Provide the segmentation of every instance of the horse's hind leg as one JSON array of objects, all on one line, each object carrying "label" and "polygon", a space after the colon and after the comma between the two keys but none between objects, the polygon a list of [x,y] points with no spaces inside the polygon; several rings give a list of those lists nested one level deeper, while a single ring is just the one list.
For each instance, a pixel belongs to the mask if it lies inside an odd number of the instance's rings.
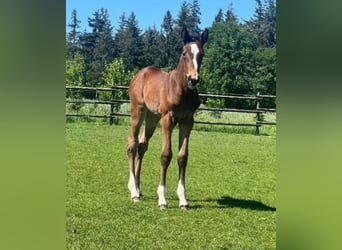
[{"label": "horse's hind leg", "polygon": [[143,158],[145,153],[148,149],[148,145],[149,141],[153,134],[157,125],[159,118],[153,114],[149,112],[147,112],[145,119],[145,127],[142,134],[140,135],[139,140],[138,148],[138,152],[135,163],[135,174],[137,182],[137,186],[140,191],[140,196],[142,196],[140,186],[140,176]]},{"label": "horse's hind leg", "polygon": [[134,201],[139,201],[140,197],[140,192],[137,179],[135,173],[136,166],[135,165],[135,161],[137,154],[139,142],[138,144],[138,136],[140,128],[144,119],[145,114],[145,110],[143,106],[140,106],[131,104],[131,129],[130,134],[128,138],[127,150],[127,154],[129,162],[130,175],[128,185],[128,189],[130,190],[131,194],[131,199]]}]

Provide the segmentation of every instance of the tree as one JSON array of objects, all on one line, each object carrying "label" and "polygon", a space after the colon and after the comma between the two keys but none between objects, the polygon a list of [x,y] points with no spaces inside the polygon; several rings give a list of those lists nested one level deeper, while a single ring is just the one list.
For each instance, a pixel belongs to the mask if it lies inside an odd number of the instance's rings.
[{"label": "tree", "polygon": [[201,23],[201,21],[200,16],[201,18],[200,6],[198,2],[198,0],[193,0],[190,6],[190,25],[188,30],[191,30],[193,34],[198,34],[198,36],[201,32],[201,28],[200,30],[199,26]]},{"label": "tree", "polygon": [[67,58],[74,58],[79,48],[79,37],[80,33],[79,31],[81,20],[80,22],[77,18],[77,13],[76,9],[73,9],[71,16],[71,24],[70,22],[67,26],[71,29],[70,30],[67,35],[67,41],[66,45],[67,54]]},{"label": "tree", "polygon": [[[276,48],[274,47],[272,48],[263,48],[256,50],[254,54],[252,59],[254,67],[253,75],[251,77],[251,81],[253,88],[254,93],[260,92],[261,93],[266,93],[272,95],[276,95]],[[267,99],[262,103],[262,107],[268,108],[275,108],[275,102],[271,99]]]},{"label": "tree", "polygon": [[190,7],[188,3],[184,1],[185,2],[182,2],[178,16],[175,22],[177,31],[179,31],[179,34],[184,27],[187,27],[189,32],[192,32],[192,29],[193,27],[190,28],[191,24],[190,15]]},{"label": "tree", "polygon": [[85,62],[85,69],[87,73],[87,85],[93,86],[100,85],[104,84],[103,80],[101,76],[106,64],[112,61],[114,57],[114,41],[112,35],[113,28],[112,27],[107,10],[103,8],[99,10],[95,11],[92,17],[88,19],[88,24],[92,31],[90,32],[84,32],[80,37],[81,53],[84,58]]},{"label": "tree", "polygon": [[142,37],[140,33],[142,33],[138,25],[138,22],[133,11],[130,16],[126,19],[124,13],[120,18],[120,22],[115,39],[117,43],[116,44],[118,48],[118,57],[122,58],[128,70],[139,69],[146,65],[144,64],[143,43]]},{"label": "tree", "polygon": [[182,45],[181,32],[185,26],[187,28],[190,34],[193,34],[194,30],[194,25],[193,21],[194,19],[191,15],[191,7],[187,2],[183,1],[180,8],[177,18],[175,21],[174,35],[177,40],[173,42],[175,42],[172,49],[172,60],[174,63],[173,68],[177,65],[179,58],[179,52],[180,53],[182,49]]},{"label": "tree", "polygon": [[110,64],[106,64],[105,69],[102,76],[104,80],[105,84],[105,86],[112,87],[110,86],[123,85],[128,85],[127,78],[127,72],[124,65],[123,60],[120,58],[115,58]]},{"label": "tree", "polygon": [[127,38],[127,47],[130,51],[130,58],[128,58],[128,62],[126,66],[129,70],[133,70],[137,68],[139,69],[145,66],[143,61],[144,57],[143,52],[143,43],[141,33],[141,29],[139,28],[138,21],[135,15],[133,11],[127,21],[127,28],[126,32]]},{"label": "tree", "polygon": [[66,60],[66,85],[71,86],[81,86],[84,84],[85,78],[85,68],[84,61],[83,57],[79,54],[76,54],[73,58],[69,59]]},{"label": "tree", "polygon": [[170,35],[173,30],[173,25],[174,23],[171,12],[168,9],[165,15],[164,14],[162,25],[161,23],[162,34],[165,36]]},{"label": "tree", "polygon": [[92,81],[89,76],[89,73],[91,68],[91,64],[93,61],[93,52],[96,42],[94,35],[94,34],[84,31],[80,36],[79,41],[80,39],[80,53],[84,59],[86,76],[86,81],[85,79],[84,85],[88,86],[92,86]]},{"label": "tree", "polygon": [[162,42],[161,35],[157,30],[155,26],[153,27],[149,27],[145,32],[143,35],[143,41],[144,45],[143,49],[144,59],[144,64],[147,65],[152,65],[158,67],[163,67],[162,62],[163,58],[160,56],[165,52],[161,50],[163,49],[161,45]]},{"label": "tree", "polygon": [[194,1],[190,4],[189,5],[186,1],[182,2],[178,16],[175,22],[176,26],[176,31],[180,34],[182,29],[186,26],[190,34],[194,35],[195,34],[199,35],[201,32],[199,25],[201,24],[200,15],[201,17],[200,7],[198,1],[199,0],[192,0]]},{"label": "tree", "polygon": [[276,43],[276,8],[274,0],[268,0],[268,5],[266,9],[265,20],[266,21],[265,25],[266,25],[265,29],[266,29],[265,33],[268,44],[268,47],[275,47]]},{"label": "tree", "polygon": [[175,68],[178,62],[178,55],[175,55],[175,50],[176,52],[179,48],[179,36],[175,31],[175,22],[173,19],[170,11],[169,12],[168,10],[164,16],[163,21],[161,25],[161,47],[162,53],[160,54],[161,60],[161,67],[169,69]]},{"label": "tree", "polygon": [[[132,78],[133,76],[133,72],[127,70],[124,64],[123,59],[119,58],[115,58],[110,64],[106,64],[105,69],[102,75],[102,77],[105,83],[105,86],[110,87],[119,85],[120,86],[127,86]],[[114,96],[115,99],[128,99],[128,97],[126,91],[116,90]],[[108,100],[111,98],[111,94],[108,92],[102,92],[101,95],[101,99],[105,99]]]},{"label": "tree", "polygon": [[[250,77],[254,69],[252,63],[253,54],[257,47],[257,40],[255,36],[239,25],[232,23],[228,24],[222,23],[216,23],[210,28],[209,32],[211,37],[207,45],[202,67],[201,71],[201,82],[199,85],[199,90],[213,93],[230,94],[249,94],[253,89],[251,85]],[[246,107],[244,102],[224,100],[226,101],[221,104],[227,107]]]},{"label": "tree", "polygon": [[259,48],[267,48],[274,47],[276,43],[276,9],[274,0],[267,0],[268,7],[264,6],[261,0],[256,0],[257,4],[255,11],[254,16],[251,20],[247,22],[247,27],[258,36],[259,42]]},{"label": "tree", "polygon": [[[85,81],[85,66],[83,57],[78,53],[72,58],[67,58],[66,61],[66,85],[69,86],[83,86]],[[77,99],[81,97],[81,96],[80,92],[74,92],[69,90],[68,92],[67,90],[67,98],[72,98]],[[82,106],[79,104],[72,104],[71,107],[73,110],[77,110]]]},{"label": "tree", "polygon": [[228,23],[233,23],[237,24],[238,23],[238,19],[234,11],[233,5],[231,2],[226,13],[226,17],[225,22]]},{"label": "tree", "polygon": [[116,46],[115,51],[115,55],[122,58],[123,53],[124,55],[125,47],[125,34],[127,27],[127,20],[126,15],[124,12],[119,18],[119,27],[116,31],[116,33],[114,37],[114,39]]},{"label": "tree", "polygon": [[224,21],[224,16],[222,8],[220,8],[216,16],[215,15],[214,23],[223,23]]}]

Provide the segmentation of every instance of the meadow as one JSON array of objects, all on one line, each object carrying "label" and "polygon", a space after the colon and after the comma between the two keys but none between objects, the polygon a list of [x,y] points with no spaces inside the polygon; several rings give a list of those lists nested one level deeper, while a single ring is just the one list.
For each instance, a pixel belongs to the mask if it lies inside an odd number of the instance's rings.
[{"label": "meadow", "polygon": [[[109,126],[107,123],[89,122],[66,123],[66,136],[67,170],[66,185],[67,199],[66,204],[67,216],[66,227],[67,249],[276,249],[276,218],[275,135],[257,136],[251,134],[233,133],[218,131],[209,132],[196,129],[192,131],[187,172],[187,196],[190,207],[186,212],[178,208],[178,199],[176,194],[178,171],[176,157],[173,158],[168,171],[167,186],[168,209],[160,211],[157,205],[157,188],[159,180],[159,157],[161,149],[161,132],[158,128],[151,140],[143,165],[141,182],[144,199],[138,203],[132,203],[127,186],[129,172],[126,151],[127,136],[130,126],[124,125]],[[173,133],[173,154],[177,155],[177,128]]]}]

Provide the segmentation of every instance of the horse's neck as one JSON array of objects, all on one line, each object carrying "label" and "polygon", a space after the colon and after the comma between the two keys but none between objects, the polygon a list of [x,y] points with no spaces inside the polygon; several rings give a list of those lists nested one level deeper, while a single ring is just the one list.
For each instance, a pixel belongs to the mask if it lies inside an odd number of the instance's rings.
[{"label": "horse's neck", "polygon": [[174,84],[174,80],[176,82],[179,87],[183,88],[187,88],[186,76],[185,71],[184,62],[182,58],[183,57],[181,57],[177,66],[176,69],[175,69],[171,72],[173,81],[172,81]]},{"label": "horse's neck", "polygon": [[183,58],[181,57],[178,64],[176,69],[175,69],[169,73],[169,78],[167,82],[167,87],[163,89],[166,90],[166,97],[169,103],[178,107],[184,108],[185,106],[189,106],[188,111],[192,112],[197,109],[200,104],[199,95],[198,97],[197,91],[193,91],[189,89],[186,77],[184,63]]}]

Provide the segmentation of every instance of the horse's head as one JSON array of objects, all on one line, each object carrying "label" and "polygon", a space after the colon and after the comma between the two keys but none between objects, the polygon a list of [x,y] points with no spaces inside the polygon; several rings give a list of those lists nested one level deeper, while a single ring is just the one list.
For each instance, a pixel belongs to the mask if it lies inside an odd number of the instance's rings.
[{"label": "horse's head", "polygon": [[195,89],[196,85],[199,80],[199,73],[202,61],[204,54],[203,45],[207,42],[208,38],[208,29],[206,28],[203,32],[200,37],[192,38],[189,34],[186,28],[182,29],[183,48],[182,57],[184,61],[185,73],[189,89]]}]

